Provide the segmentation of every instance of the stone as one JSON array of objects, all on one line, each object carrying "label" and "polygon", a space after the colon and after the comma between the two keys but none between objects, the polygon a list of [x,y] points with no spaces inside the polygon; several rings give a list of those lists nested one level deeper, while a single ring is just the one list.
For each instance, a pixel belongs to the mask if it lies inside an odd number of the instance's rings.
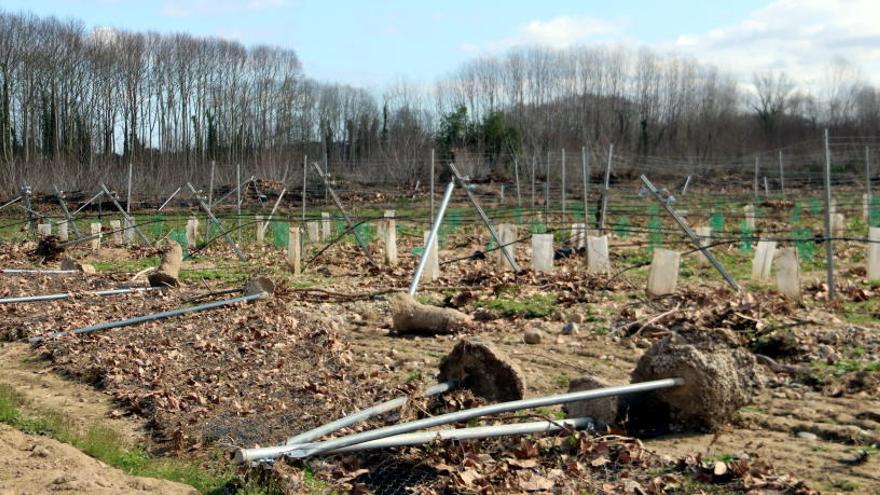
[{"label": "stone", "polygon": [[562,332],[563,335],[570,335],[579,333],[579,325],[573,322],[569,322],[563,325]]},{"label": "stone", "polygon": [[654,252],[648,278],[647,289],[647,293],[652,296],[657,297],[674,293],[676,289],[680,263],[680,252],[657,248]]},{"label": "stone", "polygon": [[531,265],[533,271],[547,273],[553,271],[553,262],[554,254],[553,243],[554,239],[552,234],[534,234],[531,239],[532,253]]},{"label": "stone", "polygon": [[535,329],[531,329],[526,331],[523,335],[523,341],[527,344],[533,345],[541,343],[543,339],[543,333],[539,330]]},{"label": "stone", "polygon": [[810,432],[804,431],[800,431],[798,432],[797,432],[796,436],[801,439],[812,442],[820,440],[819,439],[819,437],[815,434]]}]

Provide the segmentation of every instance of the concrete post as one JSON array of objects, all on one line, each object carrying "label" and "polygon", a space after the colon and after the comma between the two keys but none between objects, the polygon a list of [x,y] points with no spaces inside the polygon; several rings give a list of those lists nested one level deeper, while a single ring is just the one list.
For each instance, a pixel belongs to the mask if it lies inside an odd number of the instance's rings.
[{"label": "concrete post", "polygon": [[880,228],[872,227],[869,230],[869,240],[867,264],[867,279],[870,281],[880,280]]},{"label": "concrete post", "polygon": [[66,221],[62,221],[58,223],[58,233],[59,239],[63,242],[69,241],[68,222]]},{"label": "concrete post", "polygon": [[[695,233],[700,239],[700,247],[706,247],[711,243],[712,229],[708,226],[700,226],[695,229]],[[709,266],[710,262],[702,252],[693,253],[696,257],[697,265],[701,267]]]},{"label": "concrete post", "polygon": [[90,248],[96,251],[100,249],[101,243],[101,230],[102,230],[100,222],[90,223],[90,235],[99,235],[90,241]]},{"label": "concrete post", "polygon": [[308,234],[309,242],[314,243],[320,242],[320,223],[317,221],[308,221],[306,225],[307,225]]},{"label": "concrete post", "polygon": [[322,212],[321,215],[322,220],[321,221],[322,230],[321,233],[321,240],[325,242],[331,240],[331,221],[329,212]]},{"label": "concrete post", "polygon": [[381,224],[383,232],[382,238],[384,239],[385,251],[385,261],[388,266],[395,266],[398,261],[398,255],[396,241],[396,226],[395,213],[393,210],[389,210],[384,213],[385,219]]},{"label": "concrete post", "polygon": [[799,301],[801,296],[799,266],[797,252],[796,248],[790,247],[779,250],[777,257],[777,288],[783,296]]},{"label": "concrete post", "polygon": [[112,245],[119,246],[123,244],[122,228],[122,224],[120,220],[110,220],[109,225],[111,232]]},{"label": "concrete post", "polygon": [[123,222],[124,227],[125,225],[125,229],[123,232],[123,236],[125,244],[133,244],[134,242],[135,230],[134,230],[132,221],[124,217]]},{"label": "concrete post", "polygon": [[531,262],[532,270],[536,272],[552,272],[553,268],[554,254],[553,243],[554,239],[552,234],[534,234],[531,239],[532,249],[532,257]]},{"label": "concrete post", "polygon": [[48,223],[44,224],[37,224],[37,233],[39,237],[47,237],[52,235],[52,228],[51,224]]},{"label": "concrete post", "polygon": [[841,238],[845,236],[845,215],[842,213],[834,213],[831,218],[832,236],[836,238]]},{"label": "concrete post", "polygon": [[571,225],[571,244],[574,249],[579,249],[585,247],[586,243],[585,240],[587,232],[586,223],[575,223]]},{"label": "concrete post", "polygon": [[196,247],[197,243],[198,227],[199,221],[195,218],[190,218],[187,222],[186,229],[186,233],[187,249],[192,249]]},{"label": "concrete post", "polygon": [[515,225],[509,224],[499,224],[497,230],[500,244],[496,258],[497,262],[497,266],[500,271],[510,270],[514,269],[504,254],[504,250],[509,254],[510,258],[515,260],[515,244],[510,244],[517,240],[517,230]]},{"label": "concrete post", "polygon": [[[422,274],[421,281],[430,281],[432,282],[438,279],[440,274],[439,261],[439,248],[436,235],[435,236]],[[431,231],[425,231],[423,236],[424,242],[427,248],[427,242]]]},{"label": "concrete post", "polygon": [[753,262],[752,279],[757,280],[769,279],[771,274],[772,264],[776,249],[777,241],[766,241],[760,240],[757,245]]},{"label": "concrete post", "polygon": [[604,235],[599,237],[587,236],[587,248],[588,272],[607,272],[611,271],[611,267],[609,255],[609,250],[608,235]]},{"label": "concrete post", "polygon": [[289,232],[288,249],[287,254],[289,267],[293,270],[294,275],[301,275],[301,250],[302,246],[301,231],[300,227],[292,225],[289,228]]},{"label": "concrete post", "polygon": [[753,205],[749,204],[744,207],[745,222],[748,228],[752,230],[756,229],[755,214],[755,210]]},{"label": "concrete post", "polygon": [[647,293],[651,296],[664,296],[675,292],[679,273],[680,259],[680,252],[657,248],[654,252],[648,278],[647,287]]},{"label": "concrete post", "polygon": [[256,243],[262,245],[264,242],[264,231],[262,227],[263,223],[263,216],[258,215],[255,216],[256,226],[255,224],[256,229],[255,234],[256,232]]}]

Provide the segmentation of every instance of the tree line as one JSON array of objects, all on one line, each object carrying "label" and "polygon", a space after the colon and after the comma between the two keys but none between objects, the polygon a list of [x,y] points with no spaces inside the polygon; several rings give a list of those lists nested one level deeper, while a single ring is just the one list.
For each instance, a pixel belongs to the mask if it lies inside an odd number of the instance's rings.
[{"label": "tree line", "polygon": [[880,93],[862,80],[857,70],[842,59],[830,62],[826,81],[816,94],[802,90],[785,73],[756,73],[750,89],[715,67],[684,58],[619,47],[517,48],[500,55],[473,59],[428,87],[400,81],[377,91],[308,79],[294,50],[267,46],[246,47],[236,41],[179,34],[140,33],[113,29],[87,30],[81,21],[0,12],[0,186],[11,189],[24,180],[37,181],[49,171],[56,180],[81,184],[116,173],[131,161],[151,171],[156,181],[203,177],[208,162],[239,163],[281,178],[301,164],[303,154],[326,163],[331,170],[367,180],[411,183],[424,178],[431,149],[439,160],[473,161],[483,172],[506,173],[512,159],[559,149],[601,148],[610,143],[631,156],[692,157],[709,163],[816,137],[825,126],[840,134],[875,137],[880,129]]}]

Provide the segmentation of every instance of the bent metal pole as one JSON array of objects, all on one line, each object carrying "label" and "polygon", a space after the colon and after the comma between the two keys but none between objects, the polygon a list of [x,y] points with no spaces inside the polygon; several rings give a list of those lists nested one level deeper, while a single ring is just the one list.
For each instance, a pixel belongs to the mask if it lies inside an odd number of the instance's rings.
[{"label": "bent metal pole", "polygon": [[420,279],[428,260],[430,253],[434,246],[437,235],[454,188],[454,181],[450,181],[447,186],[439,209],[436,218],[433,222],[432,227],[427,240],[412,281],[410,285],[408,293],[412,296],[416,293]]},{"label": "bent metal pole", "polygon": [[358,433],[307,446],[288,445],[279,450],[278,455],[287,455],[294,458],[305,458],[358,444],[419,430],[472,419],[479,417],[521,410],[614,396],[638,393],[684,385],[684,380],[680,378],[665,379],[556,395],[492,404],[476,408],[454,412]]},{"label": "bent metal pole", "polygon": [[226,306],[241,302],[248,302],[268,297],[268,293],[261,292],[256,294],[241,296],[234,298],[188,307],[157,313],[111,322],[101,323],[77,329],[70,332],[56,332],[43,336],[35,336],[28,339],[31,344],[39,343],[45,340],[52,339],[70,334],[80,335],[104,330],[123,327],[160,319]]},{"label": "bent metal pole", "polygon": [[[340,448],[326,453],[336,453],[424,444],[437,440],[447,441],[458,440],[478,439],[510,435],[520,435],[540,433],[548,433],[565,429],[581,429],[594,427],[594,422],[592,418],[571,418],[557,421],[543,421],[453,429],[402,434]],[[240,463],[269,459],[279,457],[278,450],[284,447],[268,447],[266,448],[242,449],[235,452],[235,460]]]}]

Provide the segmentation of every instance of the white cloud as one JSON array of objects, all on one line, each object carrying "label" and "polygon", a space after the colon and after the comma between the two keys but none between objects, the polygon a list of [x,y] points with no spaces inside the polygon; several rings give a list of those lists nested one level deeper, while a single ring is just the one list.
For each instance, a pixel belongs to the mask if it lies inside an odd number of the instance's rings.
[{"label": "white cloud", "polygon": [[711,63],[732,72],[741,80],[749,80],[753,72],[770,70],[783,71],[806,86],[821,85],[826,75],[826,69],[835,58],[842,57],[875,78],[880,75],[880,28],[877,23],[880,13],[880,3],[875,0],[776,0],[750,14],[747,19],[737,24],[696,35],[683,35],[661,47]]},{"label": "white cloud", "polygon": [[561,16],[546,20],[533,20],[519,27],[514,35],[482,45],[467,43],[461,44],[461,49],[466,52],[473,53],[485,51],[492,52],[502,51],[515,46],[539,45],[557,48],[563,48],[568,46],[590,42],[609,41],[599,38],[622,32],[626,23],[622,20],[611,20],[581,16]]},{"label": "white cloud", "polygon": [[162,14],[169,17],[187,17],[198,15],[237,14],[284,7],[289,4],[288,0],[166,0],[162,7]]}]

